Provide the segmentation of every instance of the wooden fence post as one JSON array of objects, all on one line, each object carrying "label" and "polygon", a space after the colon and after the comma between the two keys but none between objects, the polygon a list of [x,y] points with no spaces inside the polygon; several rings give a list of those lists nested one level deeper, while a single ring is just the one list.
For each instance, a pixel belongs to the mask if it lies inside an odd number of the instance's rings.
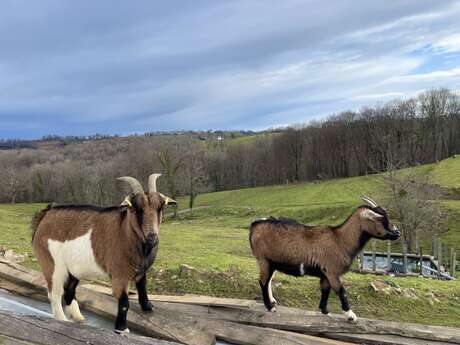
[{"label": "wooden fence post", "polygon": [[450,275],[455,278],[456,272],[456,253],[453,248],[451,248],[450,265]]},{"label": "wooden fence post", "polygon": [[437,244],[436,237],[434,237],[432,238],[431,255],[436,259],[437,257]]},{"label": "wooden fence post", "polygon": [[438,268],[440,271],[443,262],[442,261],[443,257],[442,252],[442,244],[440,240],[441,239],[437,239],[437,252]]},{"label": "wooden fence post", "polygon": [[372,271],[375,272],[376,270],[376,244],[375,240],[372,240]]},{"label": "wooden fence post", "polygon": [[407,263],[407,244],[404,240],[402,243],[403,265],[403,273],[406,274],[407,274],[408,270]]},{"label": "wooden fence post", "polygon": [[391,271],[391,242],[389,241],[387,241],[387,271]]},{"label": "wooden fence post", "polygon": [[423,251],[422,247],[420,247],[419,252],[419,261],[420,271],[420,275],[424,276],[423,275]]}]

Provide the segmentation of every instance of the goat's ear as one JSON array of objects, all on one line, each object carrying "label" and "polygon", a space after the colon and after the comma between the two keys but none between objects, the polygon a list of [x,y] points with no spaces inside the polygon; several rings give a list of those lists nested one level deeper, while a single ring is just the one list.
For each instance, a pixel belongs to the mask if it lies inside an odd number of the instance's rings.
[{"label": "goat's ear", "polygon": [[161,193],[160,194],[162,198],[165,203],[165,205],[177,205],[177,201],[176,201],[173,199],[166,196]]},{"label": "goat's ear", "polygon": [[369,209],[364,209],[360,212],[360,216],[364,219],[366,219],[372,221],[377,221],[383,218],[383,215],[381,215]]},{"label": "goat's ear", "polygon": [[132,202],[131,204],[130,197],[128,196],[126,196],[122,203],[119,205],[129,207],[133,207]]}]

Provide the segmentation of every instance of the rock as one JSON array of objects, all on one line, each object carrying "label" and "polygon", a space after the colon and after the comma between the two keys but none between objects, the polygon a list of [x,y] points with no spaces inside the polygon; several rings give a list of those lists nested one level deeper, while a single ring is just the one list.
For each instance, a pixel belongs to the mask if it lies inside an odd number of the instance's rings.
[{"label": "rock", "polygon": [[10,250],[6,250],[3,254],[4,258],[10,261],[16,262],[17,263],[21,263],[25,261],[25,256],[20,254],[16,254],[14,251]]},{"label": "rock", "polygon": [[386,288],[386,284],[384,282],[377,280],[370,282],[370,284],[371,288],[376,292],[378,292],[385,288]]},{"label": "rock", "polygon": [[402,294],[403,292],[403,290],[399,287],[395,287],[397,288],[393,288],[393,291],[397,293],[398,294]]},{"label": "rock", "polygon": [[195,278],[200,276],[201,274],[201,272],[197,269],[193,267],[186,264],[181,264],[179,268],[179,277],[182,278]]},{"label": "rock", "polygon": [[416,300],[418,299],[418,297],[415,292],[415,289],[411,288],[407,289],[405,289],[404,292],[403,296],[407,298],[408,298]]},{"label": "rock", "polygon": [[429,300],[429,302],[432,306],[435,303],[440,303],[440,301],[437,297],[432,291],[428,291],[426,294],[426,296]]}]

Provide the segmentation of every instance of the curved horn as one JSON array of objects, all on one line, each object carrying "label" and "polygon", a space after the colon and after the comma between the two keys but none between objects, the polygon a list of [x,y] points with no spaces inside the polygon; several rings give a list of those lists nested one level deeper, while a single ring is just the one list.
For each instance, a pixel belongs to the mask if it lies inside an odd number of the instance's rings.
[{"label": "curved horn", "polygon": [[150,193],[157,192],[156,182],[157,178],[161,176],[163,174],[155,173],[150,175],[148,181],[149,191]]},{"label": "curved horn", "polygon": [[361,199],[368,205],[372,207],[378,207],[378,204],[370,198],[365,196],[361,196]]},{"label": "curved horn", "polygon": [[144,192],[142,185],[140,184],[138,180],[132,177],[126,176],[122,177],[117,178],[117,180],[123,181],[129,184],[134,194],[143,194]]}]

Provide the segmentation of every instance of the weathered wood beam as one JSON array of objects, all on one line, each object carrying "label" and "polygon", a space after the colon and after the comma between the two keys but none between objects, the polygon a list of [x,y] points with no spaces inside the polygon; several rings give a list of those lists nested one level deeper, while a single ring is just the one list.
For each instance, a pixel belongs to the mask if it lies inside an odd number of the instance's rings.
[{"label": "weathered wood beam", "polygon": [[[215,336],[206,329],[206,323],[192,316],[179,314],[181,313],[169,311],[165,313],[144,313],[134,307],[129,311],[128,318],[128,327],[138,331],[149,336],[192,345],[211,345],[215,343]],[[29,289],[29,296],[41,294],[43,296],[47,296],[45,281],[40,273],[10,262],[4,260],[0,260],[0,278],[3,278],[11,283],[17,283],[23,286],[22,290]],[[77,299],[82,309],[90,311],[96,314],[113,320],[117,314],[118,307],[116,302],[111,296],[87,289],[78,287],[77,292]],[[21,293],[20,288],[15,291]]]},{"label": "weathered wood beam", "polygon": [[[206,318],[203,314],[198,314],[189,308],[189,313],[184,313],[181,309],[167,308],[157,305],[154,313],[145,314],[141,312],[137,303],[132,303],[128,317],[128,326],[144,334],[171,339],[187,344],[213,344],[216,337],[237,344],[251,345],[260,344],[278,344],[293,345],[327,345],[332,344],[349,345],[351,344],[286,331],[236,323],[226,320]],[[0,262],[0,279],[0,287],[7,289],[12,292],[26,296],[43,299],[46,295],[46,291],[40,283],[40,278],[33,271],[25,269],[17,271],[14,264]],[[116,314],[116,304],[112,297],[106,294],[80,286],[77,290],[77,298],[82,308],[103,316],[113,318]],[[204,307],[189,305],[183,306],[197,309]],[[25,283],[31,280],[35,283]],[[177,303],[172,306],[182,305]],[[187,335],[192,339],[187,339]]]},{"label": "weathered wood beam", "polygon": [[52,345],[58,344],[75,345],[80,345],[84,344],[101,345],[109,344],[118,345],[173,345],[173,343],[161,340],[133,335],[121,336],[112,331],[97,328],[80,324],[58,321],[53,319],[33,316],[18,315],[13,313],[0,311],[0,339],[6,339],[4,342],[0,341],[3,344],[8,342],[13,343]]},{"label": "weathered wood beam", "polygon": [[[279,313],[270,313],[237,308],[194,306],[174,303],[156,302],[157,307],[164,309],[170,308],[183,313],[192,313],[210,319],[226,320],[250,325],[304,333],[312,335],[317,335],[340,340],[368,344],[375,344],[378,338],[382,344],[393,344],[410,345],[415,343],[446,344],[460,344],[460,329],[456,328],[404,323],[360,318],[356,324],[345,321],[342,315],[335,315],[325,316],[319,313],[301,311],[290,308],[278,308]],[[391,341],[384,340],[391,337]],[[365,339],[369,339],[366,343]]]},{"label": "weathered wood beam", "polygon": [[[279,306],[279,313],[265,313],[263,306],[253,301],[243,308],[235,307],[227,307],[223,304],[231,304],[231,299],[224,299],[225,303],[219,302],[219,298],[207,298],[203,296],[171,296],[164,296],[164,300],[168,300],[173,302],[158,302],[156,294],[149,297],[154,301],[156,308],[173,310],[209,319],[224,320],[251,325],[324,336],[331,338],[368,344],[373,344],[377,343],[410,345],[419,342],[430,344],[460,344],[460,329],[454,328],[376,320],[360,318],[357,323],[350,323],[344,320],[343,316],[334,314],[325,316],[318,312],[307,311]],[[192,301],[198,301],[199,305],[192,305]],[[130,295],[133,300],[137,299],[136,295]],[[108,289],[105,293],[111,293]],[[236,299],[235,305],[239,303]],[[182,301],[187,303],[177,303]]]},{"label": "weathered wood beam", "polygon": [[[350,343],[296,333],[273,329],[263,328],[215,319],[207,319],[205,313],[206,307],[174,303],[157,302],[155,305],[157,313],[167,314],[172,311],[181,313],[191,315],[196,319],[202,318],[206,323],[206,328],[211,332],[219,339],[225,340],[233,344],[255,345],[256,344],[271,344],[276,345],[281,343],[287,345],[352,345]],[[0,287],[19,294],[30,297],[36,297],[41,296],[40,300],[46,298],[31,287],[21,287],[13,283],[5,283],[5,281],[0,281]],[[140,308],[134,305],[132,308],[136,310]],[[141,327],[138,331],[142,332],[145,330]],[[165,308],[166,303],[171,307]],[[179,307],[177,310],[173,307]],[[196,312],[201,311],[201,313]]]}]

